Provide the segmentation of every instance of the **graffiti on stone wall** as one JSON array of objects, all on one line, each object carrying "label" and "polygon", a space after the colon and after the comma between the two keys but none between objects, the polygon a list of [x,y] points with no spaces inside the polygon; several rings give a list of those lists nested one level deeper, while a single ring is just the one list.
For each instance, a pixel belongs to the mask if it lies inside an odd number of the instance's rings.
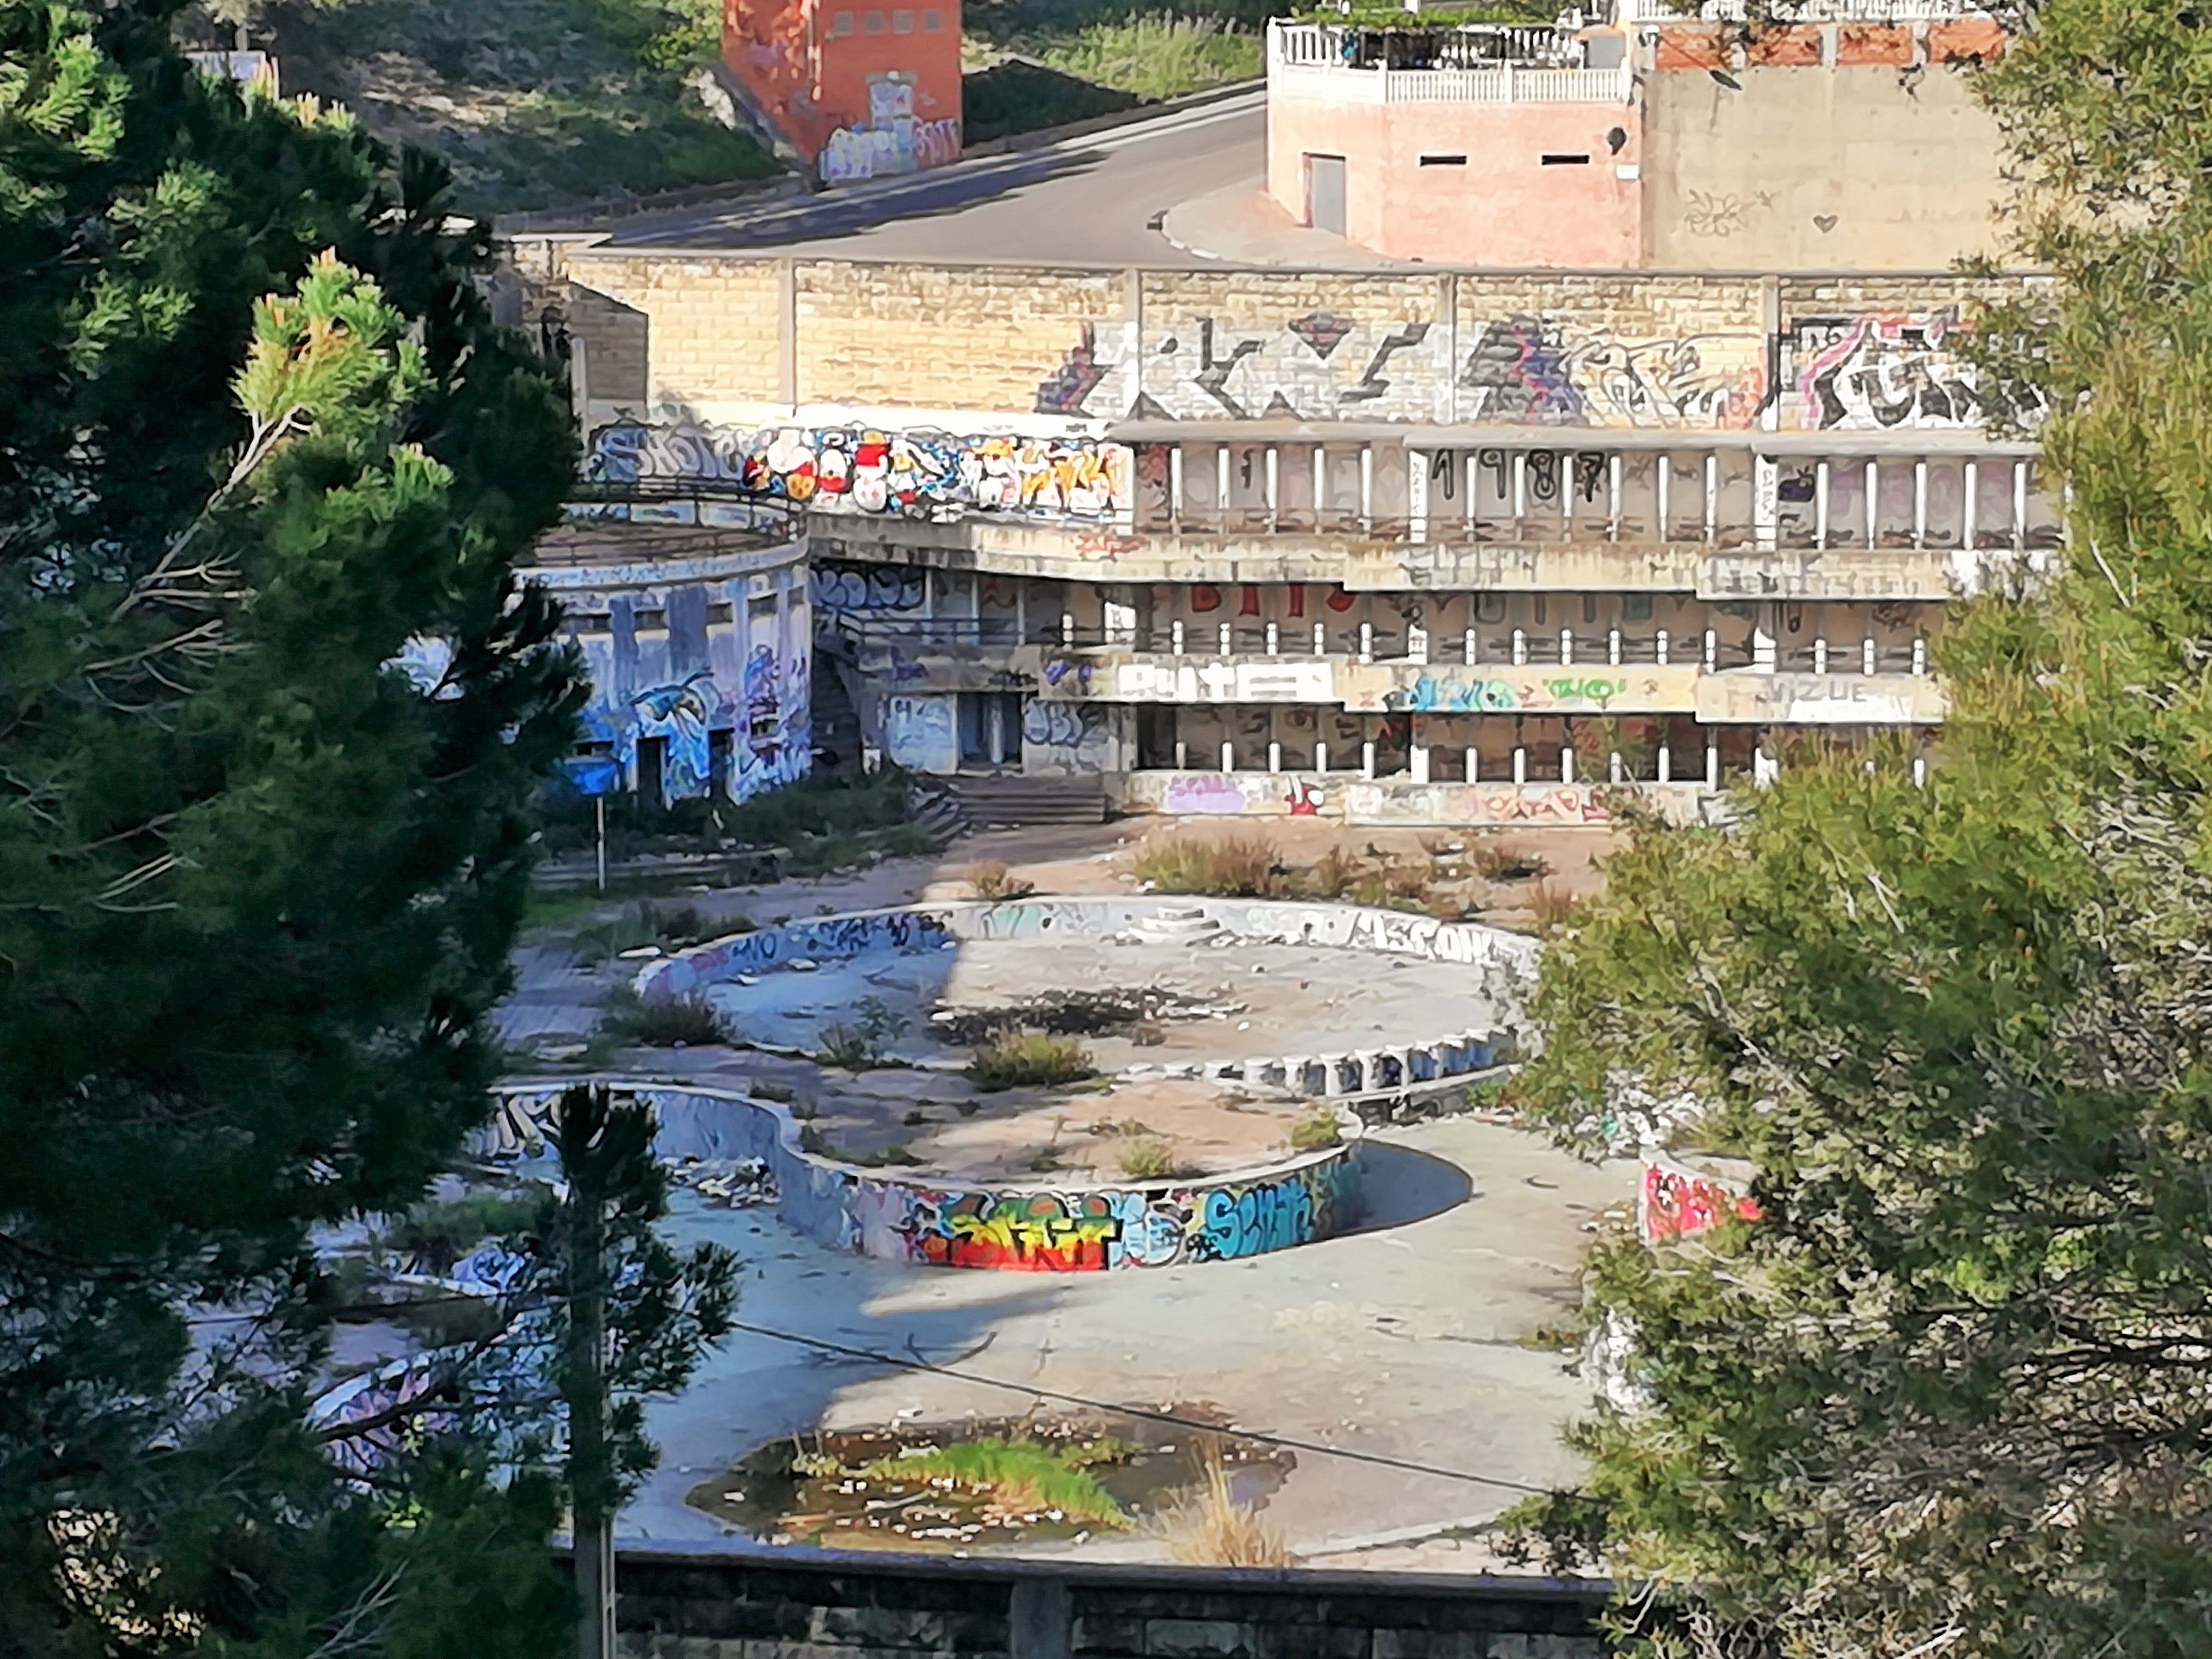
[{"label": "graffiti on stone wall", "polygon": [[1606,785],[1440,783],[1412,787],[1361,782],[1347,787],[1346,821],[1360,824],[1421,823],[1445,826],[1575,826],[1610,824],[1614,817],[1614,789]]},{"label": "graffiti on stone wall", "polygon": [[1784,348],[1796,370],[1799,425],[1809,430],[1875,430],[1898,428],[1963,428],[2008,422],[2033,428],[2051,412],[2047,393],[2026,383],[1997,381],[1964,358],[1958,345],[1967,328],[1956,307],[1918,316],[1798,319],[1785,337]]},{"label": "graffiti on stone wall", "polygon": [[1693,1236],[1735,1219],[1755,1221],[1762,1218],[1761,1207],[1736,1183],[1655,1160],[1646,1164],[1643,1173],[1638,1212],[1641,1235],[1646,1243],[1657,1243]]},{"label": "graffiti on stone wall", "polygon": [[831,134],[817,158],[817,169],[825,183],[843,183],[911,173],[957,160],[961,150],[960,124],[957,118],[923,120],[915,117],[914,79],[900,73],[883,73],[869,77],[869,116],[865,123],[840,128]]},{"label": "graffiti on stone wall", "polygon": [[804,503],[811,510],[951,519],[970,511],[1057,518],[1099,519],[1126,512],[1131,502],[1129,453],[1125,447],[1079,437],[1033,437],[1004,434],[959,435],[935,429],[889,430],[860,426],[750,428],[691,424],[659,425],[624,420],[594,432],[588,471],[591,478],[614,483],[690,479],[720,481]]},{"label": "graffiti on stone wall", "polygon": [[1214,316],[1168,316],[1148,323],[1133,356],[1118,332],[1086,327],[1054,374],[1038,386],[1036,410],[1063,415],[1144,418],[1441,419],[1448,416],[1449,402],[1449,331],[1428,319],[1357,321],[1320,309],[1278,323],[1250,327]]},{"label": "graffiti on stone wall", "polygon": [[1024,715],[1023,733],[1025,746],[1047,751],[1036,758],[1073,772],[1087,774],[1117,769],[1118,757],[1110,710],[1099,705],[1029,699]]},{"label": "graffiti on stone wall", "polygon": [[1553,319],[1522,315],[1491,321],[1483,327],[1459,373],[1457,419],[1542,425],[1726,428],[1748,427],[1764,401],[1765,385],[1756,337],[1718,332],[1638,341],[1597,330],[1571,339]]},{"label": "graffiti on stone wall", "polygon": [[893,696],[885,700],[884,732],[886,752],[893,763],[909,770],[937,774],[957,771],[959,758],[953,698],[941,696]]},{"label": "graffiti on stone wall", "polygon": [[810,592],[813,604],[820,609],[847,611],[904,611],[918,609],[924,604],[926,585],[924,570],[912,566],[817,563],[809,571]]}]

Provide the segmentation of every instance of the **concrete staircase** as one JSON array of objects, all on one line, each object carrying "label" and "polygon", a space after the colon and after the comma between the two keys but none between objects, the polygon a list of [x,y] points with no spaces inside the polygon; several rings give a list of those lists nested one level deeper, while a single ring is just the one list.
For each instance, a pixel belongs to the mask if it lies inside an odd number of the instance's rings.
[{"label": "concrete staircase", "polygon": [[975,828],[1067,823],[1097,823],[1106,821],[1109,804],[1103,780],[1097,777],[1035,778],[1003,775],[960,775],[942,780],[958,803],[964,818]]},{"label": "concrete staircase", "polygon": [[837,766],[857,767],[860,762],[863,743],[861,723],[854,702],[842,665],[829,654],[817,651],[813,659],[811,682],[813,743],[817,752],[833,756]]}]

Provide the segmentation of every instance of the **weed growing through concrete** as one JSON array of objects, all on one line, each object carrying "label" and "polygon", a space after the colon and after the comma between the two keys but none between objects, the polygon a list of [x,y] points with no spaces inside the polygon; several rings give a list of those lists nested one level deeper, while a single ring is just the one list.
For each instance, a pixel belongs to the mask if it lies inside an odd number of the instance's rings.
[{"label": "weed growing through concrete", "polygon": [[1170,893],[1255,897],[1282,896],[1291,890],[1288,874],[1266,842],[1256,837],[1232,836],[1218,840],[1177,836],[1140,848],[1133,864],[1139,881],[1150,883],[1155,890]]},{"label": "weed growing through concrete", "polygon": [[1255,1507],[1237,1502],[1225,1461],[1217,1443],[1204,1442],[1199,1455],[1199,1482],[1194,1491],[1164,1511],[1159,1526],[1173,1558],[1184,1563],[1232,1568],[1266,1568],[1291,1566],[1294,1559],[1281,1534],[1261,1518]]},{"label": "weed growing through concrete", "polygon": [[1124,1177],[1139,1180],[1167,1178],[1176,1173],[1178,1164],[1172,1145],[1164,1138],[1148,1135],[1126,1141],[1118,1151],[1116,1164]]},{"label": "weed growing through concrete", "polygon": [[967,1069],[968,1078],[983,1092],[995,1092],[1019,1086],[1047,1086],[1079,1081],[1097,1075],[1091,1054],[1076,1040],[1038,1032],[1024,1032],[1002,1036],[976,1048]]},{"label": "weed growing through concrete", "polygon": [[817,1058],[821,1063],[855,1072],[874,1068],[882,1064],[889,1045],[904,1033],[908,1023],[891,1011],[880,999],[871,996],[861,1000],[854,1007],[855,1020],[850,1026],[840,1021],[823,1029],[823,1047]]},{"label": "weed growing through concrete", "polygon": [[611,994],[602,1011],[599,1030],[611,1039],[656,1047],[704,1046],[725,1042],[727,1037],[716,1011],[702,998],[686,997],[645,1002],[625,986]]},{"label": "weed growing through concrete", "polygon": [[964,873],[964,878],[975,898],[988,902],[1006,902],[1027,897],[1036,891],[1035,883],[1012,876],[1007,864],[998,860],[985,860],[971,865]]}]

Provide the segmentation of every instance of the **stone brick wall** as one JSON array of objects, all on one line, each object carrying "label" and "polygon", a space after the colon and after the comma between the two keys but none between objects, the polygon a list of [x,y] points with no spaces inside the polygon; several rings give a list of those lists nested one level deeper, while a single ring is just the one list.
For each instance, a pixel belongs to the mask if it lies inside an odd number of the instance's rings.
[{"label": "stone brick wall", "polygon": [[[1443,272],[1148,271],[800,261],[567,246],[544,256],[610,308],[570,307],[586,331],[642,316],[649,335],[642,405],[593,374],[598,418],[740,424],[790,417],[975,427],[977,416],[1037,431],[1091,431],[1123,419],[1400,422],[1697,431],[1830,425],[1955,427],[1979,424],[1984,399],[1954,349],[1960,322],[1992,284],[1954,276]],[[1827,395],[1805,396],[1815,372],[1833,382]],[[608,355],[636,350],[611,339]]]},{"label": "stone brick wall", "polygon": [[1278,1573],[1155,1567],[1102,1568],[1046,1564],[841,1558],[813,1561],[720,1559],[626,1551],[618,1566],[618,1623],[624,1652],[635,1659],[1601,1659],[1608,1650],[1595,1622],[1604,1602],[1603,1587],[1346,1573]]}]

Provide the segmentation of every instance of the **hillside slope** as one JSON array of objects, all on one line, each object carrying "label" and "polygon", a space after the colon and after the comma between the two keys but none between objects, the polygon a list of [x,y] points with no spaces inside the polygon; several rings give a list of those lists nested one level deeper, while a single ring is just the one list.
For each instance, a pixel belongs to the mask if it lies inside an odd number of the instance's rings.
[{"label": "hillside slope", "polygon": [[763,176],[776,165],[757,141],[721,127],[683,84],[684,70],[715,52],[720,8],[691,0],[296,0],[265,13],[260,27],[279,56],[287,92],[313,92],[346,104],[374,132],[436,150],[453,162],[465,205],[495,213],[565,204],[621,192],[641,192]]}]

